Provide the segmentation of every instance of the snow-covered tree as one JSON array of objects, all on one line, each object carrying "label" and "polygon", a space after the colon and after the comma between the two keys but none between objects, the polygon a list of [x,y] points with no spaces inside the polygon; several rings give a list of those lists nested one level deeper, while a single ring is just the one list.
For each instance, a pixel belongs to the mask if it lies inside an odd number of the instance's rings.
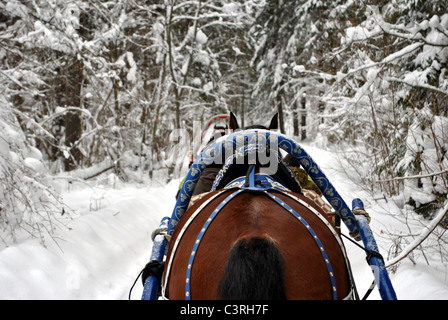
[{"label": "snow-covered tree", "polygon": [[[150,50],[157,59],[158,70],[159,76],[155,86],[158,93],[154,105],[151,153],[154,160],[158,157],[160,161],[152,161],[156,163],[162,163],[160,156],[171,152],[167,149],[166,138],[175,129],[187,130],[191,137],[194,120],[203,121],[216,114],[228,112],[229,108],[226,98],[239,90],[239,82],[235,82],[235,72],[241,73],[235,66],[239,63],[238,59],[245,55],[245,40],[243,32],[250,21],[252,6],[252,1],[201,0],[203,1],[164,1],[157,5],[157,17],[151,31],[152,44]],[[172,169],[172,160],[165,163]]]},{"label": "snow-covered tree", "polygon": [[52,235],[54,231],[62,225],[59,219],[65,212],[59,195],[53,187],[53,183],[43,160],[42,153],[34,146],[28,143],[17,119],[17,115],[10,103],[0,94],[0,176],[0,238],[2,245],[8,245],[30,236],[38,238],[44,246],[48,235]]},{"label": "snow-covered tree", "polygon": [[[298,117],[298,109],[302,107],[302,98],[306,95],[307,113],[310,121],[306,129],[313,133],[312,137],[316,136],[317,128],[322,120],[319,115],[322,110],[321,95],[327,91],[334,79],[335,70],[340,66],[340,62],[331,52],[339,39],[338,35],[342,33],[349,18],[353,17],[346,4],[352,1],[339,1],[327,2],[311,0],[298,0],[290,1],[266,0],[263,9],[257,17],[256,23],[250,31],[255,42],[255,51],[252,60],[252,64],[256,71],[258,80],[254,89],[253,98],[256,102],[258,113],[263,114],[278,111],[281,119],[282,131],[285,131],[283,123]],[[297,136],[297,127],[295,132]]]},{"label": "snow-covered tree", "polygon": [[447,117],[448,113],[447,103],[448,23],[447,4],[436,1],[408,1],[404,0],[365,6],[364,11],[365,20],[357,25],[352,25],[346,28],[339,47],[333,51],[346,61],[337,74],[337,80],[331,90],[326,95],[328,121],[326,128],[330,141],[342,141],[366,147],[365,153],[356,165],[364,163],[369,170],[363,172],[369,179],[371,183],[375,183],[391,195],[402,193],[406,194],[406,202],[423,211],[429,216],[446,201],[448,183],[446,154],[448,147]]},{"label": "snow-covered tree", "polygon": [[151,1],[125,1],[96,2],[81,0],[71,2],[40,0],[31,2],[11,1],[2,4],[2,60],[7,89],[4,95],[19,114],[19,119],[27,137],[43,152],[44,158],[50,162],[53,172],[76,169],[103,163],[102,169],[113,168],[125,179],[125,166],[139,167],[145,170],[159,165],[166,166],[172,143],[166,144],[166,138],[176,129],[184,128],[191,132],[193,120],[207,118],[214,114],[228,111],[227,98],[238,96],[241,82],[235,81],[237,65],[240,69],[237,74],[245,74],[245,64],[250,54],[247,49],[244,30],[250,22],[257,1]]}]

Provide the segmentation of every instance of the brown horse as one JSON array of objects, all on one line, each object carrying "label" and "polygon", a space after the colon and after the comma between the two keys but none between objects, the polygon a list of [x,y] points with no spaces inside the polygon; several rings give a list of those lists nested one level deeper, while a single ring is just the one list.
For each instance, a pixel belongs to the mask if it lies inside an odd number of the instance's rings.
[{"label": "brown horse", "polygon": [[204,194],[200,199],[191,204],[177,225],[171,238],[166,259],[162,293],[167,298],[175,300],[182,299],[245,299],[249,300],[300,299],[343,299],[349,296],[352,286],[345,250],[337,230],[319,206],[298,192],[285,191],[272,189],[257,191],[232,188],[219,190]]},{"label": "brown horse", "polygon": [[[333,299],[333,290],[328,271],[320,250],[312,236],[299,220],[263,193],[243,192],[230,201],[220,212],[209,226],[195,255],[190,282],[191,299]],[[202,198],[189,208],[177,226],[172,236],[166,262],[172,261],[168,271],[165,276],[169,275],[166,296],[170,299],[185,299],[186,274],[189,267],[189,261],[197,236],[215,209],[233,190],[222,191],[218,190]],[[347,297],[351,288],[345,258],[340,243],[335,237],[336,229],[331,225],[324,223],[318,216],[305,206],[292,199],[285,193],[271,191],[271,193],[285,202],[305,219],[319,237],[331,263],[336,283],[338,300]],[[175,243],[190,217],[205,203],[216,195],[218,195],[206,205],[189,224],[177,246],[174,257],[171,257]],[[292,194],[323,215],[321,209],[310,200],[299,194]]]}]

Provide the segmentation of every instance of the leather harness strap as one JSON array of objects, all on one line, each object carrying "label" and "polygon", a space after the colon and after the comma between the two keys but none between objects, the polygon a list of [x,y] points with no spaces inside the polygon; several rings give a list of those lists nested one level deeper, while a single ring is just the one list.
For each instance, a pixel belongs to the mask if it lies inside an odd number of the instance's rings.
[{"label": "leather harness strap", "polygon": [[239,194],[244,191],[244,189],[240,189],[234,192],[233,192],[222,201],[211,214],[203,226],[201,230],[198,235],[193,247],[189,260],[187,269],[185,285],[185,299],[190,300],[191,298],[190,283],[192,266],[199,246],[204,235],[210,225],[214,219],[218,214],[225,206],[227,204],[235,197]]},{"label": "leather harness strap", "polygon": [[322,243],[319,238],[315,232],[306,220],[298,213],[282,200],[279,198],[266,191],[264,193],[277,203],[283,208],[290,213],[302,223],[302,224],[310,234],[314,240],[321,253],[328,271],[332,287],[332,292],[333,300],[337,300],[337,291],[336,282],[332,266],[330,260],[326,251]]}]

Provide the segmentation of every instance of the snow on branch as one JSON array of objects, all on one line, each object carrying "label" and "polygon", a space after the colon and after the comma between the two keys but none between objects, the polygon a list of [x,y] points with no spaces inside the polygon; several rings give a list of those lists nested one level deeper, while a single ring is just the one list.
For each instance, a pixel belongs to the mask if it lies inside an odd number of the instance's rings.
[{"label": "snow on branch", "polygon": [[25,87],[16,79],[10,76],[2,70],[0,68],[0,73],[9,79],[21,88],[24,89]]},{"label": "snow on branch", "polygon": [[407,78],[403,80],[395,77],[387,77],[386,80],[390,82],[395,82],[404,84],[413,87],[418,87],[438,92],[446,96],[448,96],[448,91],[446,90],[440,89],[434,86],[428,84],[421,81],[418,81],[418,79],[415,79],[412,81]]},{"label": "snow on branch", "polygon": [[[403,39],[411,44],[399,50],[376,62],[369,61],[345,73],[340,73],[338,77],[340,81],[349,76],[366,69],[382,65],[396,64],[399,61],[413,55],[415,56],[413,63],[427,71],[416,71],[405,74],[404,78],[389,77],[388,80],[392,82],[396,82],[419,87],[435,91],[447,95],[448,91],[427,84],[427,78],[429,70],[439,70],[444,61],[446,61],[448,53],[448,14],[445,14],[441,17],[434,15],[431,19],[423,21],[419,23],[415,22],[409,25],[399,24],[392,24],[384,21],[383,17],[377,10],[373,10],[369,19],[358,26],[350,27],[345,30],[345,34],[341,41],[342,46],[346,48],[351,45],[357,43],[363,44],[370,40],[378,40],[380,36],[388,35],[399,39]],[[417,55],[418,50],[422,50]]]},{"label": "snow on branch", "polygon": [[340,73],[338,77],[339,82],[348,76],[369,68],[388,64],[392,63],[397,60],[405,57],[411,54],[415,51],[423,46],[425,44],[421,43],[417,42],[417,43],[412,44],[388,56],[382,60],[378,62],[372,62],[361,66],[355,69],[351,69],[345,74]]},{"label": "snow on branch", "polygon": [[398,177],[390,179],[380,180],[375,181],[375,183],[379,183],[396,181],[410,179],[414,179],[427,178],[448,173],[448,169],[444,170],[442,170],[442,171],[424,175],[416,175],[412,176]]}]

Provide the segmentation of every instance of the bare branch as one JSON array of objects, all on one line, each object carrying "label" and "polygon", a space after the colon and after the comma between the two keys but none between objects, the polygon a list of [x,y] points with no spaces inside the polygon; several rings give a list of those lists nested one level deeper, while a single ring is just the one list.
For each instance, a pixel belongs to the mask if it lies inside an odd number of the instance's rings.
[{"label": "bare branch", "polygon": [[443,219],[444,219],[448,212],[448,201],[443,209],[442,208],[434,219],[426,226],[423,229],[417,238],[411,243],[396,257],[389,261],[385,262],[386,268],[390,267],[396,264],[405,258],[415,249],[425,241]]}]

